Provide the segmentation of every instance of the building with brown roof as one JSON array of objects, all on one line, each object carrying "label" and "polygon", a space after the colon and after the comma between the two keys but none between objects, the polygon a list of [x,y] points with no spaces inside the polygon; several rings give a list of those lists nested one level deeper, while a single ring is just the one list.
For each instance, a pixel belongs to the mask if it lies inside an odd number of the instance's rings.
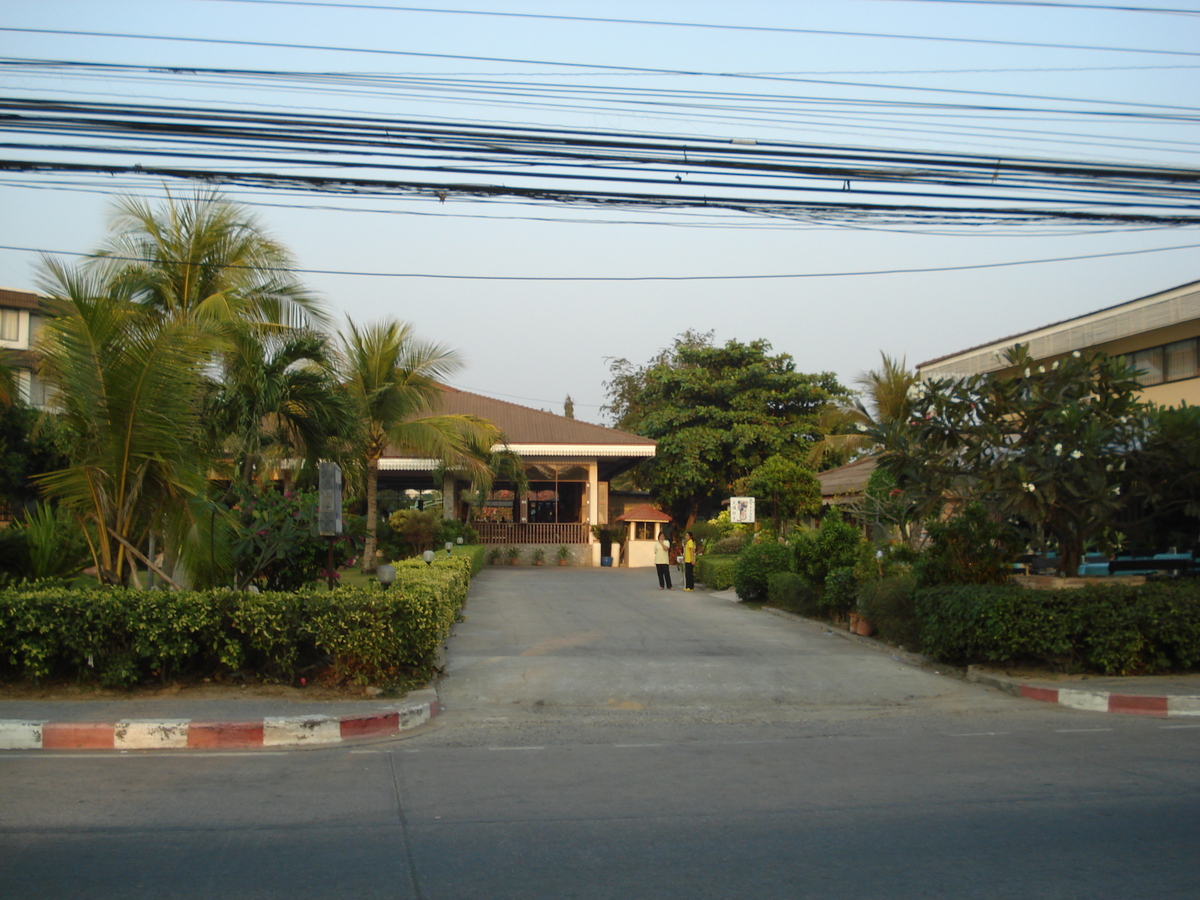
[{"label": "building with brown roof", "polygon": [[1200,404],[1200,280],[1080,316],[1007,337],[917,365],[921,378],[970,375],[995,372],[1007,373],[1010,368],[1004,358],[1005,351],[1017,344],[1028,344],[1033,358],[1040,360],[1053,360],[1076,351],[1097,350],[1112,356],[1122,356],[1141,373],[1142,399],[1163,406],[1177,406],[1184,402],[1193,405]]},{"label": "building with brown roof", "polygon": [[[599,546],[593,541],[592,526],[609,524],[608,487],[612,479],[655,454],[656,443],[648,438],[445,386],[438,414],[470,414],[494,423],[503,435],[505,446],[521,455],[530,489],[520,496],[512,485],[498,481],[473,524],[485,543],[555,547],[564,545],[588,548],[580,560],[599,564]],[[448,473],[440,486],[432,483],[438,461],[389,452],[379,462],[380,505],[403,490],[441,490],[445,517],[460,515],[468,483]]]}]

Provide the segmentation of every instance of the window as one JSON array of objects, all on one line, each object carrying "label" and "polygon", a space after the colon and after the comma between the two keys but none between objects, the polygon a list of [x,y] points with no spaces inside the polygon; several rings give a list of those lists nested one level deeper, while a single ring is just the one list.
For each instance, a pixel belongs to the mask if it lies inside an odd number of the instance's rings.
[{"label": "window", "polygon": [[15,342],[19,340],[19,311],[4,309],[6,310],[0,310],[0,340]]},{"label": "window", "polygon": [[1137,379],[1143,385],[1148,386],[1198,377],[1200,373],[1200,339],[1188,339],[1170,344],[1138,351],[1126,355],[1126,361],[1138,372]]},{"label": "window", "polygon": [[655,523],[647,522],[634,522],[634,540],[643,541],[650,541],[654,540],[655,534]]}]

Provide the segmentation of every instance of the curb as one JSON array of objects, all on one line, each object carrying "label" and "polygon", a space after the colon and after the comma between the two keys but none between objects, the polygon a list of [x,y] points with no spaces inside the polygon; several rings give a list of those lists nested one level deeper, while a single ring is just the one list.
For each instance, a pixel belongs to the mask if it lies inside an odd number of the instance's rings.
[{"label": "curb", "polygon": [[358,740],[392,737],[428,723],[441,710],[434,690],[424,690],[412,693],[394,710],[370,714],[339,717],[324,715],[265,717],[258,721],[218,722],[183,719],[145,720],[126,719],[111,723],[62,723],[39,721],[0,720],[0,750],[238,750],[330,746]]},{"label": "curb", "polygon": [[981,671],[976,666],[969,666],[966,680],[995,688],[1022,698],[1051,703],[1082,711],[1139,715],[1157,717],[1200,717],[1200,695],[1144,695],[1062,688],[1054,688],[1025,683],[1003,676]]}]

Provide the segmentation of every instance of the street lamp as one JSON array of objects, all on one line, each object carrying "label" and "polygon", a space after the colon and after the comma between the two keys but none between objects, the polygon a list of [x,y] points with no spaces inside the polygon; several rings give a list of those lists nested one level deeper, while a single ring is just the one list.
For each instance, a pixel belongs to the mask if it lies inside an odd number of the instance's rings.
[{"label": "street lamp", "polygon": [[428,566],[433,562],[435,555],[433,550],[427,550],[423,552],[422,557]]},{"label": "street lamp", "polygon": [[396,570],[394,566],[388,564],[384,564],[377,567],[377,578],[384,590],[387,590],[394,581],[396,576]]},{"label": "street lamp", "polygon": [[447,556],[450,556],[454,545],[452,542],[448,541],[445,544],[445,548]]}]

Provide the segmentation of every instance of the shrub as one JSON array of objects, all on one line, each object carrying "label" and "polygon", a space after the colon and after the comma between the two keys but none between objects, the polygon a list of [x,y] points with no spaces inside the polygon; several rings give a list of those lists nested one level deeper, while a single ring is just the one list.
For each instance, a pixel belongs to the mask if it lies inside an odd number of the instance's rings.
[{"label": "shrub", "polygon": [[731,589],[734,585],[734,567],[737,560],[737,556],[723,556],[712,554],[704,554],[699,557],[695,565],[695,580],[713,590],[721,591]]},{"label": "shrub", "polygon": [[791,565],[792,553],[790,547],[774,542],[764,542],[747,545],[736,558],[733,574],[733,583],[739,598],[744,601],[762,600],[766,598],[768,576],[774,573],[788,571]]},{"label": "shrub", "polygon": [[843,566],[830,570],[826,577],[824,593],[821,604],[824,609],[839,616],[846,614],[855,607],[856,591],[856,584],[853,567]]},{"label": "shrub", "polygon": [[456,544],[461,536],[464,545],[479,544],[479,534],[472,526],[454,519],[442,519],[440,528],[435,539],[436,546],[441,546],[448,542]]},{"label": "shrub", "polygon": [[944,521],[927,523],[929,545],[914,565],[914,571],[923,587],[941,584],[1004,584],[1013,572],[1011,564],[1019,548],[1019,536],[1010,525],[992,519],[980,504],[969,504],[955,516]]},{"label": "shrub", "polygon": [[419,555],[428,549],[432,549],[435,541],[439,536],[443,521],[437,511],[433,510],[401,509],[391,514],[388,519],[388,525],[407,546],[408,554]]},{"label": "shrub", "polygon": [[793,572],[777,572],[768,576],[767,603],[772,606],[804,616],[815,617],[820,613],[820,595],[802,578]]},{"label": "shrub", "polygon": [[398,564],[396,581],[388,591],[375,584],[324,591],[246,593],[231,591],[139,591],[120,588],[78,591],[63,588],[0,590],[0,673],[38,681],[59,676],[82,679],[95,672],[103,684],[119,686],[180,674],[216,674],[226,668],[252,667],[256,672],[287,679],[306,665],[330,665],[335,678],[359,680],[430,674],[439,646],[459,614],[469,586],[472,560],[466,556],[449,557],[428,566],[418,560]]},{"label": "shrub", "polygon": [[1115,675],[1193,669],[1200,666],[1200,587],[1191,582],[1153,583],[1140,586],[1090,585],[1079,590],[1037,591],[1010,585],[967,585],[921,588],[914,597],[925,652],[937,658],[960,663],[1035,661],[1058,667]]},{"label": "shrub", "polygon": [[919,624],[914,603],[916,579],[910,572],[877,580],[861,582],[856,589],[856,601],[858,612],[869,620],[882,640],[913,650],[921,649]]},{"label": "shrub", "polygon": [[710,552],[719,555],[726,555],[735,556],[741,551],[748,541],[749,535],[744,533],[734,533],[727,536],[717,539],[712,543]]},{"label": "shrub", "polygon": [[816,588],[823,590],[827,574],[833,569],[854,566],[859,547],[863,539],[857,527],[842,520],[841,512],[835,506],[826,513],[819,528],[800,532],[793,538],[793,549],[795,560],[795,571]]}]

